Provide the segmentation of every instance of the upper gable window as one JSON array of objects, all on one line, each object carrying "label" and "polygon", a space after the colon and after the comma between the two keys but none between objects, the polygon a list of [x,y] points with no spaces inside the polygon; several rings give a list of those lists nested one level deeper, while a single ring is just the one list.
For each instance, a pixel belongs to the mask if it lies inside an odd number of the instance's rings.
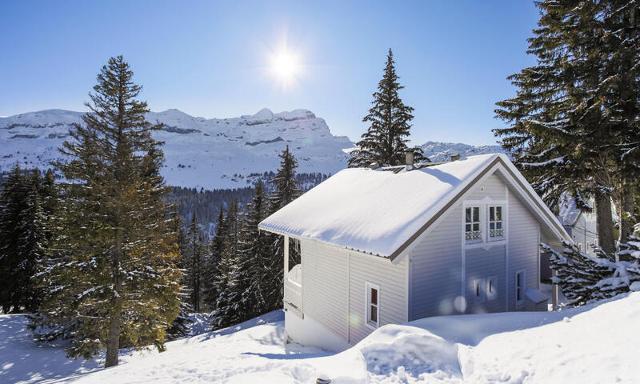
[{"label": "upper gable window", "polygon": [[470,207],[465,207],[465,237],[466,241],[478,241],[482,240],[480,214],[480,206],[474,206]]},{"label": "upper gable window", "polygon": [[489,240],[499,240],[504,238],[504,234],[503,213],[504,209],[503,206],[497,205],[495,206],[489,206],[488,217],[488,232]]}]

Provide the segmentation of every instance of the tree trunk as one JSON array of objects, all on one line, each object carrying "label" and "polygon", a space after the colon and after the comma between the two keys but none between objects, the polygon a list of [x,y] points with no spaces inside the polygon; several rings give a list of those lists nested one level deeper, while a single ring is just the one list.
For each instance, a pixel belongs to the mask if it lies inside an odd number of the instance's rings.
[{"label": "tree trunk", "polygon": [[114,311],[110,320],[108,337],[107,342],[107,348],[106,355],[105,368],[118,365],[118,361],[119,339],[121,331],[121,318],[120,311]]},{"label": "tree trunk", "polygon": [[107,346],[105,368],[118,365],[118,360],[119,340],[121,332],[122,320],[122,300],[121,296],[120,262],[122,255],[122,234],[120,230],[116,230],[115,245],[112,253],[111,268],[114,295],[111,301],[111,312],[109,322],[109,328],[107,338]]},{"label": "tree trunk", "polygon": [[626,180],[623,184],[623,189],[621,195],[620,224],[620,232],[619,241],[624,242],[628,241],[630,236],[633,235],[634,225],[636,223],[634,215],[636,187],[632,181]]},{"label": "tree trunk", "polygon": [[607,253],[612,255],[615,251],[615,243],[613,227],[612,212],[610,195],[598,192],[595,195],[597,222],[598,240],[599,246]]}]

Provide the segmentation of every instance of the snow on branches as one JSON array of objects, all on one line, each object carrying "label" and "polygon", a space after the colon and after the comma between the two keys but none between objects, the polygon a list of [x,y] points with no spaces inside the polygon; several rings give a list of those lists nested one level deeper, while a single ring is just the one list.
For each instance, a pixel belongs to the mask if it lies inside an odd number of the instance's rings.
[{"label": "snow on branches", "polygon": [[542,251],[549,255],[551,267],[554,272],[552,280],[554,284],[558,284],[563,294],[569,301],[568,305],[577,306],[598,300],[609,298],[631,290],[640,290],[640,240],[633,237],[629,242],[620,244],[618,251],[614,254],[608,254],[600,249],[595,249],[595,255],[588,254],[580,250],[575,243],[563,242],[564,249],[560,253],[545,244],[541,244]]}]

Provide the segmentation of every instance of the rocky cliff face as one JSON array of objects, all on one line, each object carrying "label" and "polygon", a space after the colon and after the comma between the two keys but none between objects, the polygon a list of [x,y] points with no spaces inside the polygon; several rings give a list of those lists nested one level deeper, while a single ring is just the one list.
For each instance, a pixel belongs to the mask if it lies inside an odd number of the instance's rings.
[{"label": "rocky cliff face", "polygon": [[[354,146],[347,137],[335,136],[331,133],[325,121],[307,110],[296,110],[289,112],[274,113],[266,108],[255,114],[226,119],[208,119],[191,116],[178,110],[172,110],[148,113],[147,119],[152,122],[164,123],[165,128],[155,134],[156,138],[164,142],[165,162],[162,172],[169,185],[190,187],[219,188],[233,188],[250,185],[256,175],[277,169],[279,162],[278,154],[287,144],[298,160],[300,172],[334,173],[345,167],[347,156],[344,150]],[[68,136],[69,129],[75,123],[80,123],[82,113],[62,110],[46,110],[0,118],[0,171],[6,171],[17,162],[26,167],[48,167],[51,161],[62,158],[57,149]]]}]

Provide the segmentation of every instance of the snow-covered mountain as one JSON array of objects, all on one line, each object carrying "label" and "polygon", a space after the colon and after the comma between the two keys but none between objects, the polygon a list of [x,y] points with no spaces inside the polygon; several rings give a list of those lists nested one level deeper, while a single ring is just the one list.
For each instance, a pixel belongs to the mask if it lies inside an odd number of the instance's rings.
[{"label": "snow-covered mountain", "polygon": [[[345,167],[347,155],[344,150],[354,145],[346,136],[333,136],[325,121],[307,110],[296,110],[289,112],[274,113],[267,109],[262,109],[257,114],[225,119],[209,119],[194,117],[175,109],[160,112],[150,112],[147,117],[148,121],[164,123],[166,127],[154,136],[163,142],[166,160],[162,172],[169,185],[211,188],[230,188],[248,186],[257,174],[276,170],[279,164],[278,155],[287,144],[299,161],[299,172],[333,173]],[[57,149],[65,139],[72,124],[81,122],[82,113],[62,110],[45,110],[0,118],[0,171],[6,171],[17,162],[26,167],[47,167],[51,161],[62,157]]]},{"label": "snow-covered mountain", "polygon": [[[279,164],[278,155],[287,144],[298,160],[300,173],[318,173],[332,174],[345,167],[348,157],[347,151],[355,145],[347,137],[333,135],[325,121],[307,110],[300,109],[288,112],[275,113],[265,108],[253,115],[224,119],[195,117],[175,109],[158,112],[150,112],[147,117],[149,121],[163,123],[166,129],[156,133],[156,138],[164,142],[165,162],[162,172],[169,185],[188,187],[221,188],[233,188],[251,185],[258,175],[276,170]],[[62,157],[57,149],[68,136],[68,132],[73,123],[81,123],[81,112],[52,109],[0,118],[0,172],[6,171],[18,162],[25,167],[47,168],[51,161]],[[433,161],[447,161],[452,154],[460,154],[462,158],[472,155],[504,151],[497,145],[474,146],[460,143],[429,142],[422,145],[425,154]]]},{"label": "snow-covered mountain", "polygon": [[470,156],[493,153],[505,153],[504,149],[499,145],[481,145],[477,146],[461,143],[452,143],[428,141],[421,146],[423,152],[431,161],[436,162],[448,161],[452,155],[458,154],[463,158]]}]

